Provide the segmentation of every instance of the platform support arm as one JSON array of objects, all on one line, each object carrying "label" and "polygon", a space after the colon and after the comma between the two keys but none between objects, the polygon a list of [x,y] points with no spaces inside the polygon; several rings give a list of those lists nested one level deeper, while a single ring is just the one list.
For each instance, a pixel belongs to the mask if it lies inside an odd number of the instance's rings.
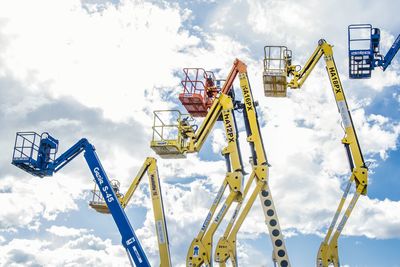
[{"label": "platform support arm", "polygon": [[393,44],[387,53],[384,57],[383,63],[382,64],[382,68],[384,72],[391,63],[393,59],[396,55],[400,48],[400,33],[395,40]]},{"label": "platform support arm", "polygon": [[140,170],[138,172],[135,178],[129,187],[123,198],[121,200],[121,204],[123,208],[125,208],[129,202],[140,183],[142,179],[149,167],[152,163],[152,160],[150,160],[154,158],[146,158],[146,159]]},{"label": "platform support arm", "polygon": [[266,223],[271,238],[273,249],[273,261],[280,267],[290,267],[290,264],[282,232],[280,227],[276,210],[268,185],[268,170],[269,166],[266,155],[258,120],[258,116],[249,81],[246,66],[239,71],[240,86],[242,91],[244,102],[244,109],[243,113],[247,135],[247,140],[250,146],[252,157],[253,170],[246,184],[243,195],[246,196],[250,186],[254,180],[256,185],[247,201],[244,205],[243,210],[239,213],[240,206],[235,212],[223,236],[219,241],[215,253],[217,262],[222,266],[226,266],[226,261],[230,258],[233,266],[237,266],[236,249],[236,236],[255,201],[259,194],[262,205]]},{"label": "platform support arm", "polygon": [[85,151],[84,156],[92,174],[108,207],[109,210],[117,226],[122,237],[122,244],[129,253],[130,256],[133,260],[136,266],[150,267],[150,264],[140,243],[123,209],[119,203],[119,201],[103,168],[93,146],[87,142],[83,148]]}]

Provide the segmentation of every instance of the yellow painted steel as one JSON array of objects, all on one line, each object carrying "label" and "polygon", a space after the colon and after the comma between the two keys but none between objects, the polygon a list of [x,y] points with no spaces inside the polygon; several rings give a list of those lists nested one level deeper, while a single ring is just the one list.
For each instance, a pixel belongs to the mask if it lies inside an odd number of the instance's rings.
[{"label": "yellow painted steel", "polygon": [[[186,264],[188,266],[194,267],[203,265],[208,266],[212,266],[212,256],[213,238],[216,231],[233,202],[237,202],[242,200],[243,169],[238,142],[235,118],[234,118],[232,98],[222,93],[214,104],[211,110],[216,110],[222,117],[226,134],[227,146],[223,149],[222,154],[226,157],[229,164],[228,171],[221,187],[200,230],[198,234],[191,244],[187,253]],[[214,216],[220,201],[227,186],[230,192],[215,217]],[[207,126],[198,130],[209,131]],[[213,123],[209,120],[207,123],[212,127]],[[211,116],[216,120],[220,116]],[[203,143],[205,140],[201,139]]]},{"label": "yellow painted steel", "polygon": [[[243,169],[238,141],[236,125],[233,110],[234,106],[231,97],[225,93],[231,88],[231,84],[242,64],[240,61],[235,61],[232,69],[225,83],[221,93],[214,101],[202,123],[198,129],[186,123],[189,116],[179,114],[177,124],[173,125],[177,133],[175,139],[167,139],[163,138],[163,131],[165,127],[171,127],[171,125],[160,123],[161,127],[156,125],[156,121],[153,126],[153,140],[150,147],[159,155],[166,158],[175,158],[184,156],[188,153],[194,153],[200,150],[210,132],[213,128],[217,120],[222,119],[226,134],[227,146],[223,149],[222,154],[226,158],[228,169],[225,178],[205,220],[201,229],[189,248],[187,256],[187,266],[199,266],[203,264],[207,266],[212,264],[212,242],[214,234],[233,202],[242,201]],[[227,187],[229,188],[229,194],[217,213],[217,209],[224,193]],[[155,134],[161,136],[161,140],[155,140],[154,132],[158,127],[162,129]]]},{"label": "yellow painted steel", "polygon": [[271,240],[273,249],[273,260],[279,267],[287,267],[291,266],[289,260],[282,232],[279,223],[277,214],[268,185],[269,164],[268,164],[260,130],[257,114],[247,73],[247,68],[243,67],[239,72],[240,85],[243,97],[244,105],[244,118],[247,129],[247,140],[250,145],[252,153],[252,172],[246,184],[243,195],[246,197],[251,185],[255,180],[255,187],[240,213],[240,209],[243,203],[239,203],[225,231],[223,236],[219,241],[215,251],[215,259],[221,266],[225,266],[230,257],[232,266],[238,266],[236,250],[236,244],[237,234],[254,203],[257,196],[259,196],[261,201],[267,226]]},{"label": "yellow painted steel", "polygon": [[[146,171],[149,179],[149,186],[153,209],[156,230],[159,250],[160,263],[160,267],[168,267],[172,266],[169,248],[169,242],[162,197],[159,175],[158,174],[157,163],[156,159],[151,157],[147,157],[144,163],[131,184],[127,192],[124,196],[120,193],[119,198],[122,207],[125,208],[129,202],[140,183]],[[96,207],[91,206],[100,212],[105,213],[109,213],[106,203],[97,203]]]},{"label": "yellow painted steel", "polygon": [[[301,87],[316,65],[322,56],[324,56],[327,71],[337,106],[342,119],[343,126],[345,131],[345,136],[341,141],[344,145],[346,150],[351,169],[351,175],[348,182],[326,235],[319,248],[316,263],[317,267],[340,266],[338,252],[338,239],[360,195],[364,195],[367,193],[368,177],[368,169],[365,163],[358,140],[354,126],[339,76],[334,60],[332,46],[322,39],[318,43],[317,47],[311,56],[301,70],[297,71],[297,67],[290,64],[286,65],[287,76],[293,76],[292,80],[287,85],[292,89],[296,89]],[[357,190],[347,207],[344,211],[340,221],[335,230],[335,227],[342,212],[350,189],[354,181]],[[263,74],[268,76],[267,71]]]},{"label": "yellow painted steel", "polygon": [[[175,158],[185,154],[199,152],[210,132],[219,118],[223,121],[226,135],[227,145],[222,152],[227,162],[228,170],[222,185],[197,236],[192,242],[187,254],[186,263],[187,267],[212,266],[213,261],[212,257],[213,239],[215,233],[233,202],[238,203],[223,237],[220,241],[216,253],[216,260],[220,262],[221,266],[225,265],[226,260],[230,257],[233,264],[237,264],[236,257],[236,236],[238,231],[254,202],[255,196],[259,195],[262,202],[268,204],[263,204],[265,218],[274,248],[274,261],[278,262],[280,267],[290,266],[283,238],[267,182],[268,174],[268,165],[263,145],[255,106],[247,74],[247,67],[241,60],[236,59],[220,94],[214,101],[200,127],[196,128],[189,124],[180,122],[187,121],[180,113],[178,121],[174,126],[176,131],[176,138],[172,139],[161,138],[162,141],[153,139],[151,146],[156,153],[163,157]],[[253,170],[243,192],[242,188],[244,171],[240,153],[236,123],[233,111],[234,107],[231,98],[228,94],[233,82],[239,73],[240,85],[243,96],[245,120],[248,130],[247,141],[250,145],[252,152],[252,158]],[[245,195],[249,190],[252,182],[256,180],[256,186],[244,209],[236,223]],[[163,127],[169,127],[169,124],[160,123],[162,129],[158,131],[155,123],[152,130],[157,130],[158,137],[163,135]],[[227,246],[226,253],[230,256],[222,258],[219,249],[223,249],[224,241]],[[224,202],[220,204],[223,194],[228,186],[229,193]]]},{"label": "yellow painted steel", "polygon": [[[192,127],[194,126],[189,123],[193,120],[191,116],[187,114],[183,114],[178,110],[158,110],[153,112],[154,116],[153,127],[153,134],[150,146],[155,152],[158,155],[162,158],[184,158],[187,150],[187,142],[188,137],[193,138],[194,129]],[[176,122],[165,123],[161,117],[166,114],[169,115],[175,115],[176,119]],[[176,132],[176,135],[171,136],[167,134],[171,132]]]}]

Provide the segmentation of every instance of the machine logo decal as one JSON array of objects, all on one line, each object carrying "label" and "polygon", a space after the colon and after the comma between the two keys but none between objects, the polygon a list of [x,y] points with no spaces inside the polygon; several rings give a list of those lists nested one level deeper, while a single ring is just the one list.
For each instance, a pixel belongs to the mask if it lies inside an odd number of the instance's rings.
[{"label": "machine logo decal", "polygon": [[340,82],[336,71],[334,67],[330,67],[329,69],[329,73],[331,77],[332,85],[335,91],[335,94],[341,93],[342,92]]},{"label": "machine logo decal", "polygon": [[194,245],[193,251],[193,255],[194,257],[198,257],[199,255],[199,247],[197,244],[195,247]]}]

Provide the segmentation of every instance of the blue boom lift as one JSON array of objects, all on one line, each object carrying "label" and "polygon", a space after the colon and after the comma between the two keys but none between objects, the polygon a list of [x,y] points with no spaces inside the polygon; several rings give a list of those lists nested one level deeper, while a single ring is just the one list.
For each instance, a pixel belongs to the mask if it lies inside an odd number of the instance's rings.
[{"label": "blue boom lift", "polygon": [[40,135],[34,132],[18,132],[16,135],[12,164],[33,175],[40,177],[51,176],[60,170],[83,151],[84,156],[96,183],[115,222],[122,237],[122,244],[126,250],[131,264],[137,267],[149,267],[150,264],[134,231],[113,189],[113,185],[109,180],[95,151],[95,147],[85,138],[80,140],[68,150],[56,158],[59,141],[45,132]]},{"label": "blue boom lift", "polygon": [[373,28],[371,24],[353,24],[348,26],[348,40],[349,62],[349,77],[352,79],[362,79],[371,77],[371,72],[376,67],[381,67],[384,72],[389,65],[390,65],[393,59],[400,48],[400,33],[384,57],[380,52],[380,30],[377,28]]}]

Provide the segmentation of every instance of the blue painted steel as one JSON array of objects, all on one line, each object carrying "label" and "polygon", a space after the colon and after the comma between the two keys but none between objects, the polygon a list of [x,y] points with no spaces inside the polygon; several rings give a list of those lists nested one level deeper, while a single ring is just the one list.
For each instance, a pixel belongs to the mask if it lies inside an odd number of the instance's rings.
[{"label": "blue painted steel", "polygon": [[[367,78],[371,77],[371,71],[374,67],[374,50],[372,47],[371,37],[372,25],[370,24],[354,24],[348,26],[348,34],[349,68],[349,74],[350,78],[355,79],[360,79]],[[375,42],[377,36],[375,34]]]},{"label": "blue painted steel", "polygon": [[55,158],[58,146],[58,140],[45,133],[40,136],[33,132],[17,132],[12,163],[13,164],[31,174],[39,177],[50,176],[61,169],[84,150],[84,156],[92,174],[96,182],[122,237],[122,244],[128,252],[136,267],[150,267],[150,264],[144,251],[115,193],[95,151],[94,146],[89,143],[87,139],[83,138],[56,159]]},{"label": "blue painted steel", "polygon": [[[400,48],[400,33],[385,56],[380,54],[380,30],[377,28],[372,28],[372,24],[353,24],[348,26],[348,38],[349,72],[350,78],[355,79],[371,78],[371,71],[375,69],[375,67],[381,67],[385,71],[390,64]],[[363,43],[368,45],[361,48],[357,46]],[[362,36],[362,31],[367,32],[368,36]]]},{"label": "blue painted steel", "polygon": [[84,156],[95,180],[112,215],[122,237],[122,244],[129,253],[137,267],[145,267],[151,266],[143,249],[124,211],[121,206],[117,197],[114,192],[105,172],[95,152],[95,148],[87,142],[85,150]]},{"label": "blue painted steel", "polygon": [[48,135],[48,133],[44,133],[43,132],[41,136],[34,132],[18,132],[16,135],[12,163],[18,167],[31,174],[39,177],[50,176],[53,174],[53,170],[49,166],[54,160],[57,152],[58,144],[58,140],[55,139]]},{"label": "blue painted steel", "polygon": [[384,60],[382,63],[382,67],[385,72],[386,69],[391,63],[393,59],[399,50],[400,48],[400,34],[399,34],[391,47],[387,53],[384,58]]}]

